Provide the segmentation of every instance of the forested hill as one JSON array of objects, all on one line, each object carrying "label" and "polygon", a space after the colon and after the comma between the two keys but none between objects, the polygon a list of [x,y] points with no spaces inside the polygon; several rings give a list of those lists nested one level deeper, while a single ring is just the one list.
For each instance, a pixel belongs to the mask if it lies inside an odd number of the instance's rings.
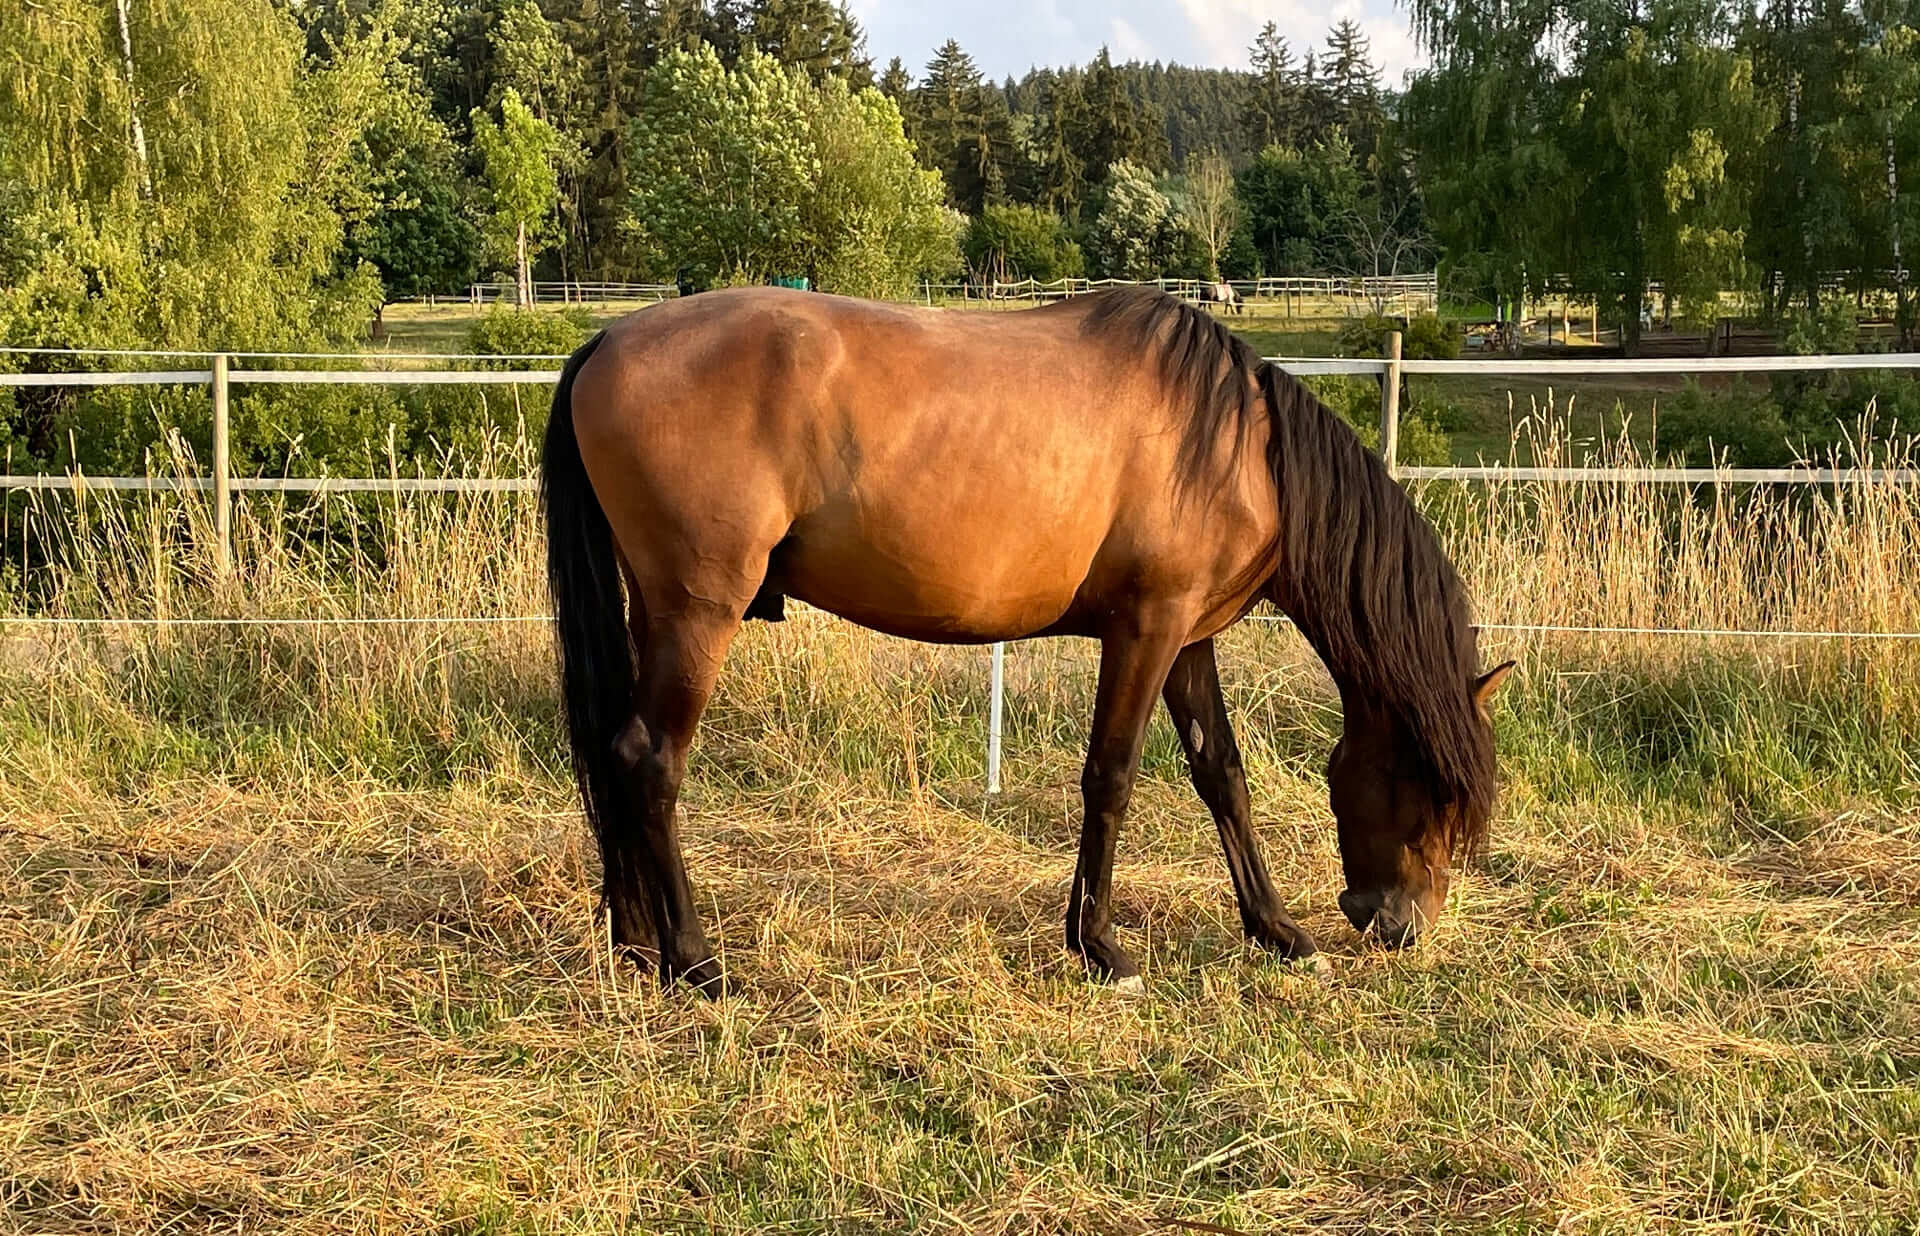
[{"label": "forested hill", "polygon": [[[1245,121],[1259,80],[1248,71],[1156,63],[1129,62],[1113,66],[1131,102],[1156,121],[1162,133],[1169,164],[1183,167],[1190,155],[1214,150],[1226,157],[1236,168],[1245,165],[1258,151]],[[1037,117],[1043,113],[1048,93],[1061,77],[1085,78],[1083,67],[1035,69],[1016,82],[1009,78],[1002,89],[1010,109],[1018,116]]]}]

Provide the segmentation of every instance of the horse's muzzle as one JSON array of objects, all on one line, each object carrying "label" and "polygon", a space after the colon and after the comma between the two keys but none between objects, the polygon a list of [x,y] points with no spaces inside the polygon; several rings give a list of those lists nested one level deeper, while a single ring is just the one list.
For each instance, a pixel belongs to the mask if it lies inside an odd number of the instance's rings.
[{"label": "horse's muzzle", "polygon": [[1396,949],[1412,945],[1417,938],[1418,930],[1412,914],[1403,915],[1388,907],[1386,896],[1377,892],[1360,893],[1349,890],[1339,893],[1338,904],[1343,913],[1359,932],[1372,935],[1383,946]]}]

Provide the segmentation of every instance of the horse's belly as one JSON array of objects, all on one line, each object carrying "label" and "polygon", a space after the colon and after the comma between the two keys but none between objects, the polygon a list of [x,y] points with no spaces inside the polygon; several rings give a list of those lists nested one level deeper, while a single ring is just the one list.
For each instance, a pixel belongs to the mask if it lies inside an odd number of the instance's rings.
[{"label": "horse's belly", "polygon": [[950,513],[941,520],[923,520],[906,511],[864,511],[847,504],[802,518],[774,555],[769,578],[784,594],[874,629],[916,639],[965,642],[1018,638],[1054,626],[1071,610],[1096,548],[1070,528],[1034,526],[1012,511]]}]

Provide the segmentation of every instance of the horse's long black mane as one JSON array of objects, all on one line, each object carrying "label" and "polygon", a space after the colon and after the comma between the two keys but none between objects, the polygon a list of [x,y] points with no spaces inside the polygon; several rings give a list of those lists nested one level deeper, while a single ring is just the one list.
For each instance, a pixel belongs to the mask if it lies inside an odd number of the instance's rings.
[{"label": "horse's long black mane", "polygon": [[1280,519],[1273,598],[1307,637],[1344,693],[1356,693],[1399,720],[1436,783],[1437,795],[1461,810],[1453,847],[1469,850],[1480,841],[1491,815],[1495,763],[1489,727],[1478,714],[1472,691],[1478,663],[1466,592],[1432,527],[1355,433],[1295,378],[1260,359],[1246,343],[1207,313],[1152,288],[1125,288],[1097,294],[1084,329],[1114,340],[1131,355],[1156,358],[1160,376],[1189,417],[1182,430],[1179,484],[1196,485],[1213,469],[1217,445],[1226,435],[1240,451],[1263,404],[1270,419],[1267,459],[1279,495]]}]

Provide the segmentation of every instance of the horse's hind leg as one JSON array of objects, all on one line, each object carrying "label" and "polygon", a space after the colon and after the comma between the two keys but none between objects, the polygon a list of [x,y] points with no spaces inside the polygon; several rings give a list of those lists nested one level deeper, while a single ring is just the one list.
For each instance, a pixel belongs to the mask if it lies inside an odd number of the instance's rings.
[{"label": "horse's hind leg", "polygon": [[1260,855],[1251,822],[1250,802],[1240,753],[1230,725],[1218,676],[1212,639],[1190,645],[1178,655],[1162,694],[1188,762],[1193,784],[1215,820],[1247,936],[1288,958],[1301,959],[1318,951],[1311,935],[1290,917],[1274,889]]},{"label": "horse's hind leg", "polygon": [[643,897],[657,935],[660,978],[663,986],[681,978],[710,995],[724,994],[724,979],[700,921],[680,845],[678,801],[693,735],[753,589],[749,586],[737,600],[690,599],[669,613],[649,609],[636,589],[632,622],[638,662],[634,715],[617,740],[615,753],[636,818],[622,873],[628,881],[625,895]]}]

